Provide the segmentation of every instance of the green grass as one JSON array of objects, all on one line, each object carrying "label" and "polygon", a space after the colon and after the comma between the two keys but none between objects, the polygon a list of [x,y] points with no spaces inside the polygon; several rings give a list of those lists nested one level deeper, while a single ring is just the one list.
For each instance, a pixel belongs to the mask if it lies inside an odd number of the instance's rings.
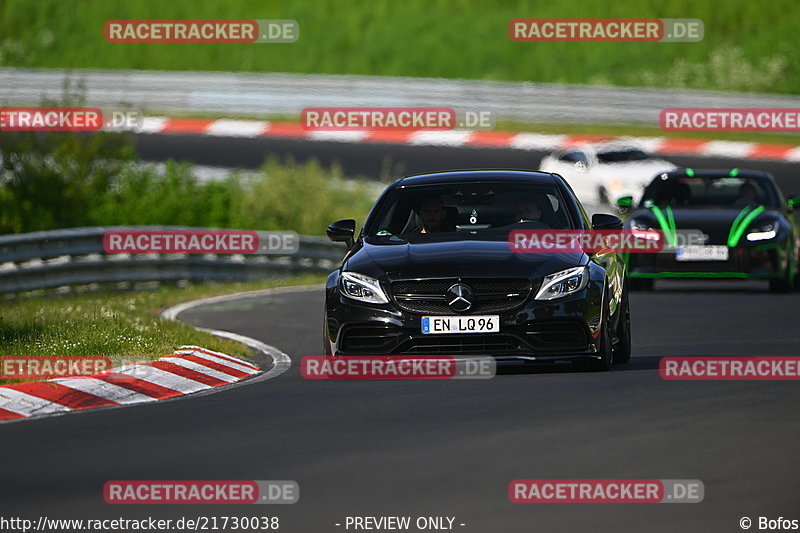
[{"label": "green grass", "polygon": [[[663,87],[682,87],[739,91],[800,93],[800,42],[796,35],[800,6],[795,0],[775,0],[770,2],[698,0],[623,0],[611,3],[562,0],[558,2],[454,0],[273,0],[267,3],[260,0],[130,0],[122,3],[103,0],[6,0],[0,4],[0,65],[30,67],[196,70],[386,75]],[[105,20],[129,18],[192,19],[211,18],[296,19],[300,26],[300,40],[292,44],[114,44],[105,42],[101,33]],[[511,18],[574,18],[627,17],[701,18],[705,25],[705,39],[698,43],[518,43],[510,41],[506,29]]]},{"label": "green grass", "polygon": [[324,275],[306,275],[296,277],[241,283],[194,284],[184,288],[174,287],[161,287],[156,290],[136,292],[103,292],[58,296],[50,294],[22,295],[5,299],[0,310],[0,355],[52,356],[85,355],[103,355],[111,357],[115,365],[135,359],[153,359],[169,354],[182,345],[198,345],[233,355],[246,356],[251,352],[246,346],[199,331],[184,323],[160,318],[158,313],[171,306],[186,301],[224,294],[277,287],[323,283]]}]

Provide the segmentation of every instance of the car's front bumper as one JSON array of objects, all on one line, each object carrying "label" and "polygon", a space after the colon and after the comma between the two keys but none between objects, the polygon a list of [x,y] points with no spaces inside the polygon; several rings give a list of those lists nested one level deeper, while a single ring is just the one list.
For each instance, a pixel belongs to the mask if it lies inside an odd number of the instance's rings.
[{"label": "car's front bumper", "polygon": [[783,243],[768,243],[760,245],[729,248],[729,258],[725,261],[677,261],[675,251],[666,251],[648,254],[631,254],[627,256],[628,274],[629,278],[650,279],[674,278],[691,279],[713,278],[728,279],[760,279],[781,278],[789,267],[789,256]]},{"label": "car's front bumper", "polygon": [[495,357],[498,362],[551,362],[590,358],[597,358],[599,329],[602,305],[602,284],[593,279],[585,289],[573,295],[554,301],[536,301],[530,298],[518,308],[498,314],[500,318],[500,333],[426,334],[421,333],[421,319],[426,313],[413,313],[401,310],[391,303],[379,306],[364,304],[342,296],[335,284],[327,288],[325,331],[326,352],[333,355],[433,355],[466,356],[479,355]]}]

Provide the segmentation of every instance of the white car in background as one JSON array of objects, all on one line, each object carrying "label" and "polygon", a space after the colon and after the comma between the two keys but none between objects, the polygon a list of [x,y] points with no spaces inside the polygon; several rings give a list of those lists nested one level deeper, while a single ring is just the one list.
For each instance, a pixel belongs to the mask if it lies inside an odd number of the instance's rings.
[{"label": "white car in background", "polygon": [[645,188],[657,174],[679,168],[671,162],[657,158],[633,142],[609,142],[581,145],[565,149],[558,150],[543,158],[539,170],[558,174],[565,178],[582,202],[590,204],[615,204],[620,197],[631,196],[636,206]]}]

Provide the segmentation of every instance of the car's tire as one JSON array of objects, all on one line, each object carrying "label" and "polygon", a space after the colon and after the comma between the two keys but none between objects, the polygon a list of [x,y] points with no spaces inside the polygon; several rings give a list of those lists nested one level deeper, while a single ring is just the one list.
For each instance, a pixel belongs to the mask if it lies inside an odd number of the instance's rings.
[{"label": "car's tire", "polygon": [[618,322],[616,330],[617,343],[613,347],[613,362],[616,364],[624,364],[630,361],[632,347],[630,321],[630,307],[628,293],[628,286],[627,281],[624,287],[620,304]]},{"label": "car's tire", "polygon": [[793,269],[789,269],[794,271],[793,288],[795,290],[800,290],[800,255],[798,255],[798,250],[793,250],[792,256],[793,260]]},{"label": "car's tire", "polygon": [[791,292],[794,288],[794,278],[791,265],[787,265],[786,269],[779,278],[769,278],[769,288],[770,292],[784,293]]},{"label": "car's tire", "polygon": [[322,353],[327,356],[332,355],[329,335],[327,323],[327,300],[324,310],[323,308],[322,342],[323,346],[322,347],[323,349]]},{"label": "car's tire", "polygon": [[609,371],[614,361],[614,357],[611,340],[611,320],[608,297],[608,288],[606,287],[603,300],[604,309],[600,327],[599,343],[600,347],[598,354],[601,358],[590,360],[581,366],[587,370],[594,371]]},{"label": "car's tire", "polygon": [[770,278],[769,281],[769,291],[776,293],[784,293],[789,292],[787,280],[783,278]]},{"label": "car's tire", "polygon": [[649,278],[628,278],[627,284],[629,289],[635,291],[650,291],[654,290],[655,279]]}]

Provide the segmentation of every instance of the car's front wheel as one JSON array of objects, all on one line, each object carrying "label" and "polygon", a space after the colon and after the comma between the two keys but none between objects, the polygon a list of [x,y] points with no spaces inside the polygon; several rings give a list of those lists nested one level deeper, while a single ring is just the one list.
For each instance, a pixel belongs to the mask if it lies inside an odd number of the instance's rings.
[{"label": "car's front wheel", "polygon": [[327,317],[327,300],[326,298],[325,306],[323,310],[322,338],[323,347],[322,345],[323,355],[332,355],[331,347],[330,338],[328,330]]},{"label": "car's front wheel", "polygon": [[598,353],[599,359],[593,359],[583,366],[585,369],[593,371],[609,371],[614,361],[614,356],[611,339],[611,316],[609,306],[609,289],[606,287],[603,300],[603,315],[601,319],[600,330],[598,341]]},{"label": "car's front wheel", "polygon": [[624,364],[630,361],[632,347],[631,338],[630,315],[630,310],[627,281],[624,287],[618,312],[619,316],[616,331],[617,342],[613,347],[613,362],[619,364]]},{"label": "car's front wheel", "polygon": [[792,270],[791,265],[787,265],[786,269],[779,278],[769,278],[769,288],[770,292],[778,292],[782,293],[791,292],[794,288],[794,276]]}]

